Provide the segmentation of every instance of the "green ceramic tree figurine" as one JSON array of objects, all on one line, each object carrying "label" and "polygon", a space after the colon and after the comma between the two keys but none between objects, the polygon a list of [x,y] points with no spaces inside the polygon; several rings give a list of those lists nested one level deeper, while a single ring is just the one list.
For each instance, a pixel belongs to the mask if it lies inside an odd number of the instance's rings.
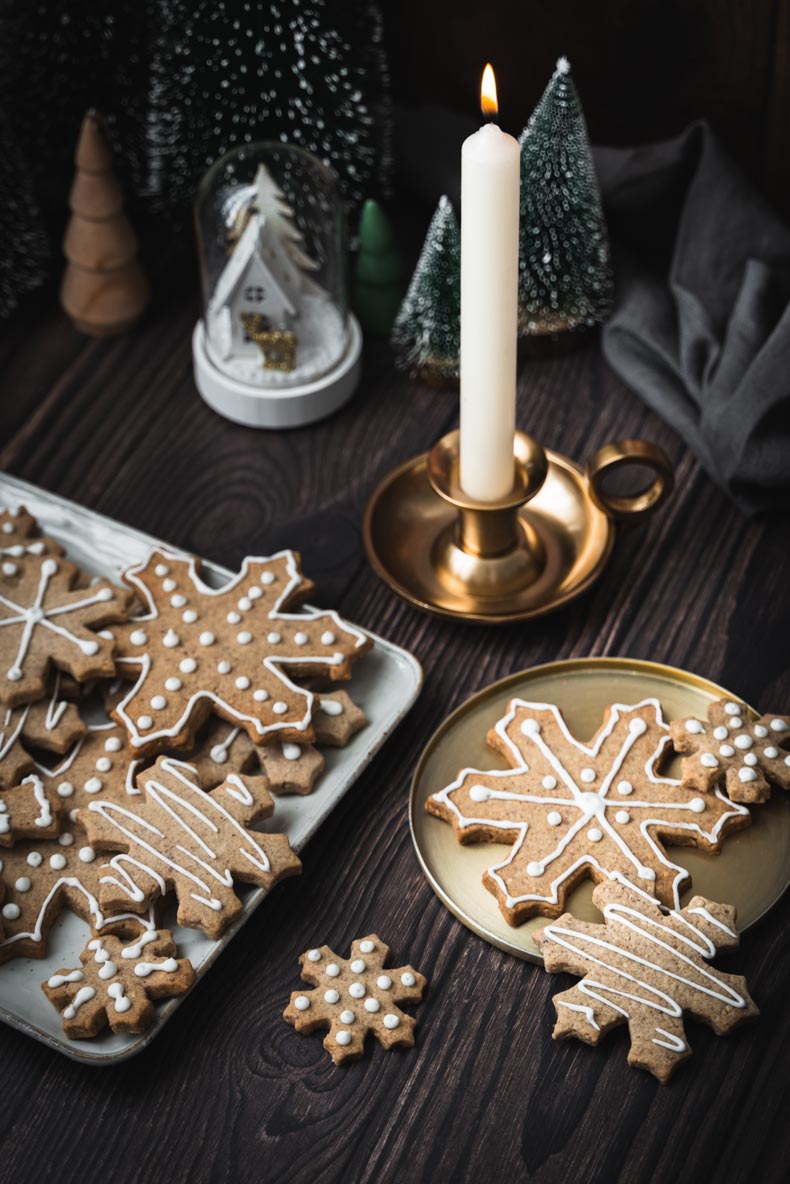
[{"label": "green ceramic tree figurine", "polygon": [[457,385],[459,377],[460,331],[460,236],[457,222],[450,200],[443,195],[431,222],[420,257],[405,298],[398,313],[391,338],[398,367],[435,386],[450,387]]},{"label": "green ceramic tree figurine", "polygon": [[402,264],[392,224],[382,208],[375,200],[369,199],[364,203],[359,226],[359,242],[355,268],[354,309],[364,331],[373,336],[389,336],[403,295]]},{"label": "green ceramic tree figurine", "polygon": [[521,153],[520,250],[519,265],[519,332],[522,337],[535,338],[582,330],[606,319],[612,304],[612,276],[608,236],[583,112],[566,58],[560,58],[555,72],[520,139]]}]

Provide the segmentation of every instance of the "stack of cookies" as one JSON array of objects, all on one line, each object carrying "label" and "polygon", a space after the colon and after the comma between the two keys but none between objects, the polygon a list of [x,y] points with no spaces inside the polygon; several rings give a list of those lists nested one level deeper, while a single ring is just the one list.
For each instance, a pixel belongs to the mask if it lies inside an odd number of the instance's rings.
[{"label": "stack of cookies", "polygon": [[[91,934],[79,967],[63,969],[44,984],[71,1038],[94,1036],[108,1024],[114,1031],[139,1032],[153,1021],[152,1000],[187,990],[195,974],[157,921],[163,900],[174,893],[179,923],[218,938],[242,909],[236,888],[240,882],[268,888],[301,867],[285,835],[251,829],[274,812],[276,795],[311,793],[324,767],[321,746],[342,746],[366,723],[363,713],[337,684],[350,678],[353,664],[371,647],[370,638],[332,612],[295,608],[312,590],[293,551],[244,561],[239,574],[219,590],[202,582],[198,562],[160,549],[124,573],[125,589],[91,577],[69,562],[59,544],[43,535],[22,507],[0,513],[0,847],[0,963],[19,956],[45,957],[49,929],[62,909],[70,909],[90,924]],[[96,702],[108,713],[96,723]]]}]

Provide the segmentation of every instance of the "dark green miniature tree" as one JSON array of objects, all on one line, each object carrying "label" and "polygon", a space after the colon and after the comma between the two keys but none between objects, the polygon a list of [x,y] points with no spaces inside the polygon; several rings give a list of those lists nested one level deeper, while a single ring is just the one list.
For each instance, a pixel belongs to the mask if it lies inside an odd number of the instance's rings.
[{"label": "dark green miniature tree", "polygon": [[391,339],[398,367],[435,385],[443,386],[456,384],[459,377],[460,329],[460,236],[457,222],[450,200],[443,195],[431,222],[417,266],[395,322]]},{"label": "dark green miniature tree", "polygon": [[374,199],[368,199],[364,205],[359,223],[358,248],[355,265],[354,309],[364,331],[375,336],[386,336],[391,333],[404,290],[401,258],[392,224],[382,208]]},{"label": "dark green miniature tree", "polygon": [[587,327],[607,319],[612,303],[612,276],[608,236],[583,112],[566,57],[562,57],[521,138],[521,168],[519,280],[519,333],[524,336],[550,334]]}]

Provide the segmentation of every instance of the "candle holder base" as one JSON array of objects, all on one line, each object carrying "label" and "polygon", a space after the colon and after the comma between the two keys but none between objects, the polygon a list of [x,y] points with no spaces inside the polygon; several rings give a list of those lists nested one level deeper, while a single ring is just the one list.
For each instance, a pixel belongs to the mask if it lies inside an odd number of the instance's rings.
[{"label": "candle holder base", "polygon": [[[421,610],[441,617],[493,625],[538,617],[559,608],[582,594],[599,578],[615,543],[615,520],[643,516],[657,508],[672,490],[672,469],[663,451],[643,441],[625,441],[604,446],[584,469],[562,454],[544,450],[529,437],[517,432],[514,456],[517,485],[511,498],[489,507],[465,498],[458,484],[458,432],[443,437],[431,452],[409,460],[387,476],[373,494],[365,514],[363,530],[366,553],[375,571],[398,595]],[[626,463],[646,466],[654,472],[653,484],[633,497],[607,497],[603,489],[603,474]]]}]

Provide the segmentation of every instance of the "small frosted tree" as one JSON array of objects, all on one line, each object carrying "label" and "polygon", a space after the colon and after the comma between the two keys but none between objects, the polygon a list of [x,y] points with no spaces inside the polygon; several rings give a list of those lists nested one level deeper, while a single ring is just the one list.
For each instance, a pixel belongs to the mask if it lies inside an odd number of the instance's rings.
[{"label": "small frosted tree", "polygon": [[521,148],[520,243],[519,260],[519,328],[521,335],[537,335],[579,329],[606,320],[612,304],[612,277],[608,236],[583,112],[566,57],[557,62],[557,68],[519,141]]},{"label": "small frosted tree", "polygon": [[450,200],[443,195],[431,221],[417,266],[395,322],[391,339],[398,367],[435,385],[453,385],[459,377],[460,333],[460,236],[457,222]]}]

